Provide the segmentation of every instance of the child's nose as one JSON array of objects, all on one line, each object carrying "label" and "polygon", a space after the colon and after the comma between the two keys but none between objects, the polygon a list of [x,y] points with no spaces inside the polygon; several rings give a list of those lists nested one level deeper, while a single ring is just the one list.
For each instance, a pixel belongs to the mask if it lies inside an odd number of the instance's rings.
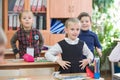
[{"label": "child's nose", "polygon": [[26,21],[30,20],[28,19],[30,18],[26,18]]},{"label": "child's nose", "polygon": [[77,34],[78,32],[78,30],[75,30],[74,33]]},{"label": "child's nose", "polygon": [[28,19],[25,20],[28,21]]},{"label": "child's nose", "polygon": [[83,22],[83,24],[86,24],[86,22]]}]

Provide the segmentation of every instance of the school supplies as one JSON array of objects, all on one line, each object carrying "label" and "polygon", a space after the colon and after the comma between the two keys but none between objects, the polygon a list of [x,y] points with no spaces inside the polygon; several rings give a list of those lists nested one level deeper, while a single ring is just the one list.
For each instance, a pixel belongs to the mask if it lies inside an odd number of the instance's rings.
[{"label": "school supplies", "polygon": [[52,74],[54,78],[56,78],[60,80],[86,80],[86,78],[84,76],[78,75],[65,76],[61,75],[59,71],[57,72],[53,72],[53,74]]},{"label": "school supplies", "polygon": [[93,70],[94,66],[87,66],[86,69],[87,76],[92,77],[90,78],[94,78],[94,70],[93,72],[94,68]]},{"label": "school supplies", "polygon": [[99,57],[95,57],[94,62],[94,77],[95,79],[99,79],[100,77],[100,61]]},{"label": "school supplies", "polygon": [[61,80],[86,80],[85,77],[81,76],[68,76],[66,77],[65,77]]},{"label": "school supplies", "polygon": [[35,57],[35,62],[51,62],[47,60],[43,57],[37,57],[36,59]]},{"label": "school supplies", "polygon": [[34,57],[28,54],[25,54],[23,57],[24,61],[29,62],[34,62]]}]

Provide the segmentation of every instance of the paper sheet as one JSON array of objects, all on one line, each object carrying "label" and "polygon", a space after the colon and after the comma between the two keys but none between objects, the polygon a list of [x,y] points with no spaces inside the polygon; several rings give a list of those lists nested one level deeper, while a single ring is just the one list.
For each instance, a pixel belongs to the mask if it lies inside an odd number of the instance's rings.
[{"label": "paper sheet", "polygon": [[120,61],[120,42],[118,42],[118,43],[112,51],[110,55],[109,56],[109,60],[112,62],[116,62]]}]

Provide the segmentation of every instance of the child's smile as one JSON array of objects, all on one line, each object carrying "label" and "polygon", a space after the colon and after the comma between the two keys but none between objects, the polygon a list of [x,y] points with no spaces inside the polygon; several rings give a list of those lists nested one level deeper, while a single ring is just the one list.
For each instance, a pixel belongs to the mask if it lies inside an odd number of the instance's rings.
[{"label": "child's smile", "polygon": [[80,24],[73,24],[67,28],[66,29],[66,33],[68,34],[68,38],[69,38],[73,40],[75,40],[78,36],[80,32]]}]

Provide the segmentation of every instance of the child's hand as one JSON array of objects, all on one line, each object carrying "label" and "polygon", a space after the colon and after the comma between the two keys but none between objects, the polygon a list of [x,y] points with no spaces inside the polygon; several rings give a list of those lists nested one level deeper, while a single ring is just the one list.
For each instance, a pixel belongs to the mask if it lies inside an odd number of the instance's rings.
[{"label": "child's hand", "polygon": [[20,57],[19,53],[18,52],[15,56],[16,59],[19,59]]},{"label": "child's hand", "polygon": [[99,53],[99,57],[102,57],[102,53]]},{"label": "child's hand", "polygon": [[72,66],[69,64],[72,64],[68,61],[64,61],[60,59],[57,59],[56,61],[64,70],[67,69],[69,69],[67,68]]},{"label": "child's hand", "polygon": [[99,56],[102,57],[102,53],[101,48],[100,50],[97,46],[96,48],[96,52],[97,51]]},{"label": "child's hand", "polygon": [[78,62],[82,63],[78,66],[82,68],[80,69],[84,69],[87,64],[89,63],[88,60],[89,59],[83,59],[83,60]]}]

